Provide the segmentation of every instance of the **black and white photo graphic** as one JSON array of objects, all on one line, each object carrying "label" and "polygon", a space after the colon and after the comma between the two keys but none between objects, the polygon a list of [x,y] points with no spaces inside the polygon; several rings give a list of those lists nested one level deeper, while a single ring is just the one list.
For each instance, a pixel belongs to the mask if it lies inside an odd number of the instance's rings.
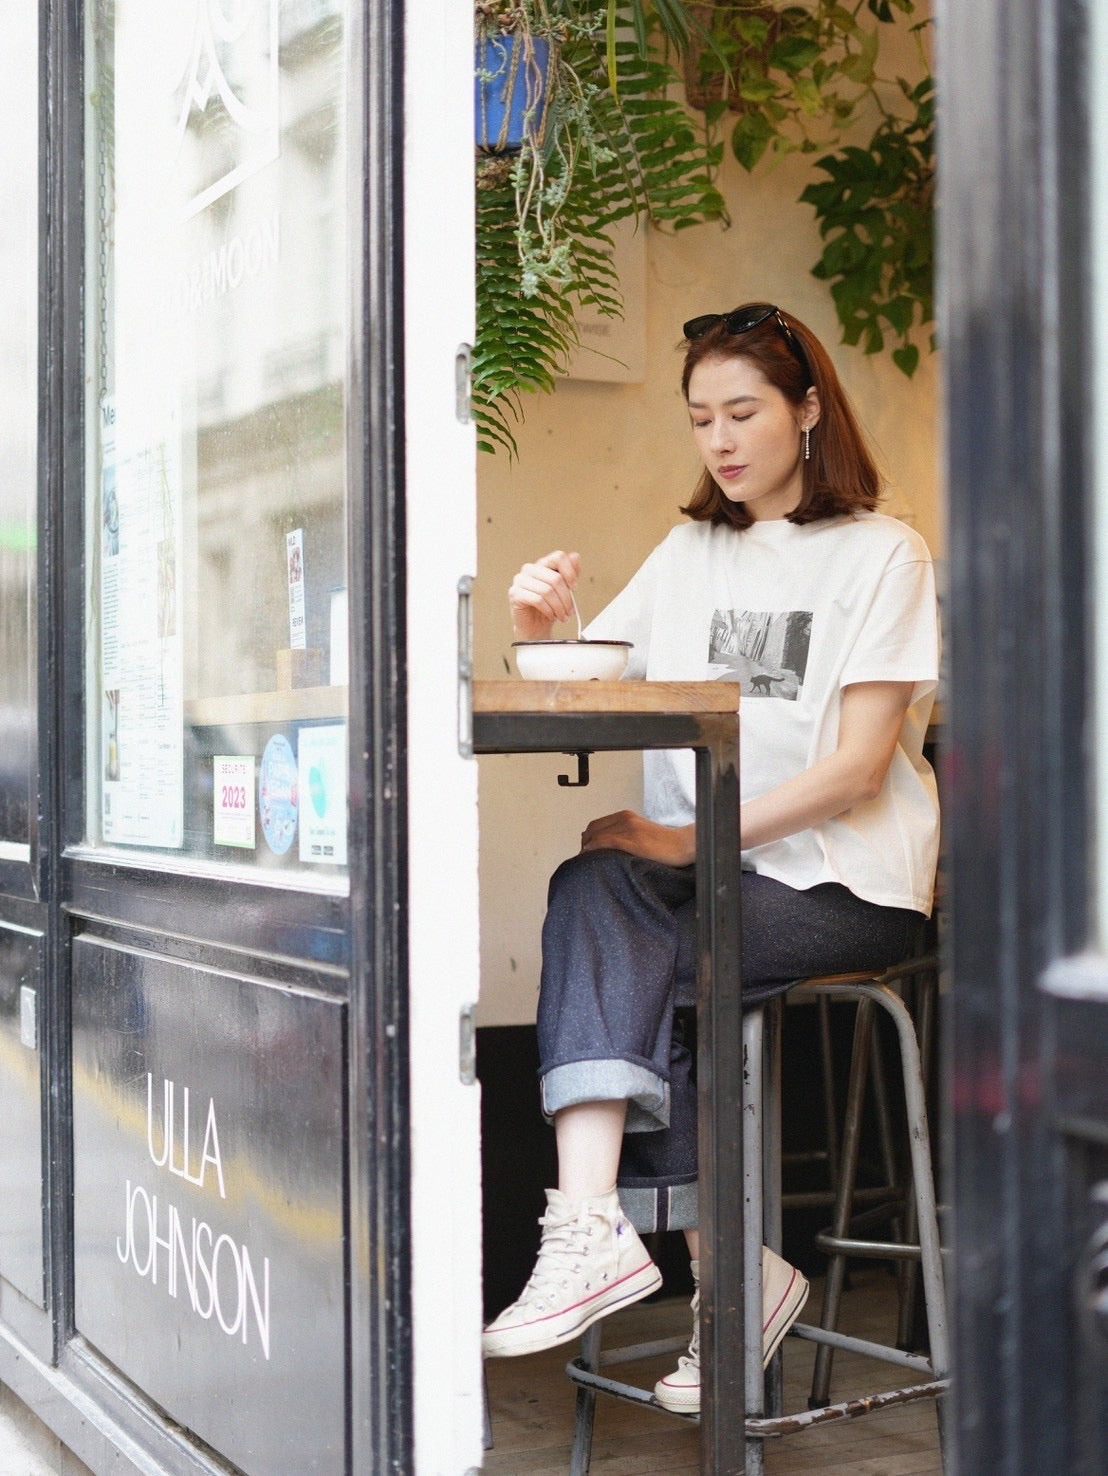
[{"label": "black and white photo graphic", "polygon": [[796,701],[803,684],[811,639],[812,613],[808,611],[779,611],[761,612],[716,610],[712,619],[709,643],[709,662],[717,679],[739,681],[744,695],[751,697],[771,697]]}]

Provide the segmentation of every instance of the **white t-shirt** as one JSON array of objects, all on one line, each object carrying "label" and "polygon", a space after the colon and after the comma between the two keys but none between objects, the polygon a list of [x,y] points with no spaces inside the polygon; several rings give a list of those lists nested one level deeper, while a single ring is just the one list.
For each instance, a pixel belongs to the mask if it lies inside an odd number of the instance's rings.
[{"label": "white t-shirt", "polygon": [[[912,681],[915,689],[880,796],[800,833],[743,852],[743,865],[801,890],[826,882],[839,882],[864,900],[930,913],[937,857],[939,820],[935,776],[921,753],[939,671],[938,619],[932,562],[924,540],[910,527],[881,514],[865,513],[799,525],[783,520],[760,520],[744,531],[693,521],[675,527],[587,631],[588,637],[629,639],[634,647],[626,676],[662,680],[739,680],[741,797],[754,798],[813,765],[836,748],[843,688],[868,681]],[[689,750],[644,754],[644,810],[650,818],[668,825],[685,825],[694,819],[694,757]]]}]

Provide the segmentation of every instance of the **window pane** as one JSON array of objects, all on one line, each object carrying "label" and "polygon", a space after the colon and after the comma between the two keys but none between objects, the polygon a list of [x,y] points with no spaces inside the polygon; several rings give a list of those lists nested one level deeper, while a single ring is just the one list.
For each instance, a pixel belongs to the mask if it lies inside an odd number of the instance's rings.
[{"label": "window pane", "polygon": [[346,844],[345,510],[346,224],[344,4],[339,0],[89,0],[88,15],[87,481],[87,824],[89,840],[264,866],[342,868]]},{"label": "window pane", "polygon": [[5,205],[0,214],[0,551],[0,796],[0,859],[29,859],[36,691],[34,626],[36,559],[38,228],[38,7],[30,0],[18,0],[5,11],[5,37],[21,61],[0,91],[0,190]]}]

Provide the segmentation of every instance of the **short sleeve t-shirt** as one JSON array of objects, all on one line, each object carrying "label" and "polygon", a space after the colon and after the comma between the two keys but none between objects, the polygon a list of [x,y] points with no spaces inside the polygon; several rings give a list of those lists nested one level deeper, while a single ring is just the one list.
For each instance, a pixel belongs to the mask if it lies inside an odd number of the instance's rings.
[{"label": "short sleeve t-shirt", "polygon": [[[926,543],[912,528],[881,514],[863,513],[800,525],[784,520],[760,520],[744,531],[699,521],[675,527],[587,631],[588,637],[629,639],[634,647],[626,676],[659,680],[728,680],[740,682],[740,777],[742,798],[754,798],[813,765],[836,748],[843,689],[851,683],[892,680],[915,684],[898,745],[880,795],[810,829],[743,852],[743,865],[801,890],[826,882],[840,883],[866,901],[930,912],[938,847],[938,806],[935,778],[921,751],[938,678],[939,634],[933,567]],[[694,820],[695,780],[693,754],[687,750],[644,754],[644,810],[650,818],[671,826]]]}]

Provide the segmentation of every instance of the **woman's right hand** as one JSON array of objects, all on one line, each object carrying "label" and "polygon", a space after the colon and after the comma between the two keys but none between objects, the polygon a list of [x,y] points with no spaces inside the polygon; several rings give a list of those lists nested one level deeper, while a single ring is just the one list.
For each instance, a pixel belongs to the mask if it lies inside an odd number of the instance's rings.
[{"label": "woman's right hand", "polygon": [[509,589],[509,604],[514,634],[518,640],[541,640],[549,638],[554,623],[576,618],[571,590],[578,580],[580,569],[580,556],[575,552],[568,553],[558,550],[532,563],[525,564],[514,577]]}]

